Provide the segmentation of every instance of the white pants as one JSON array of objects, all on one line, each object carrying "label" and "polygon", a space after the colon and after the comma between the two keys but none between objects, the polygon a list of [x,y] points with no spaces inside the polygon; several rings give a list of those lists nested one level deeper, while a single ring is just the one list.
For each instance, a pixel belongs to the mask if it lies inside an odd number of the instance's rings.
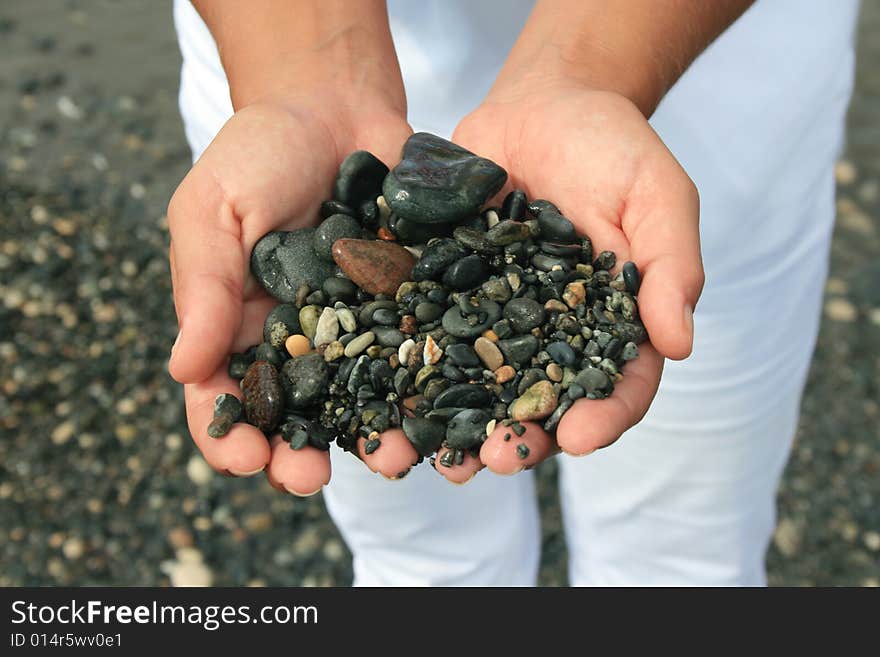
[{"label": "white pants", "polygon": [[[852,33],[858,6],[856,1],[780,0],[757,4],[698,59],[659,107],[651,122],[697,184],[701,195],[701,231],[707,283],[695,315],[695,352],[686,362],[668,362],[657,397],[645,419],[610,447],[583,458],[558,457],[563,518],[569,550],[569,579],[573,585],[763,585],[764,556],[774,525],[774,495],[796,429],[800,399],[816,336],[834,212],[833,164],[841,144],[853,69]],[[484,471],[464,487],[452,486],[426,465],[395,484],[371,473],[350,455],[332,449],[333,479],[325,494],[328,509],[354,554],[355,585],[530,585],[535,583],[539,558],[539,527],[532,472],[504,478]],[[501,12],[488,0],[475,9],[467,0],[434,0],[418,3],[388,2],[414,126],[446,135],[484,93],[528,12],[528,1],[505,2]],[[184,57],[180,103],[188,137],[196,158],[231,113],[228,90],[210,35],[186,0],[176,0],[175,15]],[[500,15],[505,23],[490,35]]]}]

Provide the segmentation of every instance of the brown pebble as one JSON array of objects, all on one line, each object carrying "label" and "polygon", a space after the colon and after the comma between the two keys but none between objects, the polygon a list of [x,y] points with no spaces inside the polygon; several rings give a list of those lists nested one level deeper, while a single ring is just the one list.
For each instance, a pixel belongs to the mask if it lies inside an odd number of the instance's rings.
[{"label": "brown pebble", "polygon": [[514,378],[516,374],[515,370],[512,366],[508,365],[504,365],[504,366],[497,368],[494,372],[496,378],[496,382],[500,384],[506,383]]},{"label": "brown pebble", "polygon": [[569,308],[565,303],[556,299],[549,299],[544,305],[544,309],[548,312],[568,312]]},{"label": "brown pebble", "polygon": [[558,382],[562,381],[564,373],[562,367],[555,363],[550,363],[546,369],[546,373],[548,377],[551,381]]},{"label": "brown pebble", "polygon": [[265,433],[271,432],[277,425],[283,410],[283,401],[282,390],[278,373],[273,365],[265,361],[256,361],[248,369],[242,381],[243,403],[246,416],[249,423],[255,426]]},{"label": "brown pebble", "polygon": [[566,285],[562,295],[563,300],[567,304],[569,308],[574,309],[578,305],[585,302],[586,296],[586,290],[583,283],[579,281],[573,281]]},{"label": "brown pebble", "polygon": [[412,395],[414,396],[407,397],[403,399],[402,403],[405,408],[411,411],[415,411],[416,407],[420,401],[421,401],[425,398],[421,395]]},{"label": "brown pebble", "polygon": [[418,331],[418,323],[416,317],[412,315],[404,315],[401,319],[398,327],[401,332],[408,335],[415,335]]},{"label": "brown pebble", "polygon": [[503,364],[503,356],[500,350],[492,340],[484,336],[476,339],[473,346],[475,352],[487,369],[494,371],[500,368]]},{"label": "brown pebble", "polygon": [[289,336],[285,342],[285,348],[292,357],[303,355],[311,351],[311,347],[310,340],[305,335],[297,334]]},{"label": "brown pebble", "polygon": [[415,259],[409,251],[397,243],[372,240],[340,239],[333,244],[332,253],[334,260],[348,277],[357,285],[371,295],[382,294],[392,296],[403,282],[410,280]]},{"label": "brown pebble", "polygon": [[555,409],[557,405],[557,395],[553,385],[550,381],[539,381],[527,389],[523,395],[513,401],[509,409],[510,417],[517,421],[524,421],[541,419],[550,415]]},{"label": "brown pebble", "polygon": [[482,334],[482,337],[492,342],[498,342],[499,337],[493,330],[489,329]]}]

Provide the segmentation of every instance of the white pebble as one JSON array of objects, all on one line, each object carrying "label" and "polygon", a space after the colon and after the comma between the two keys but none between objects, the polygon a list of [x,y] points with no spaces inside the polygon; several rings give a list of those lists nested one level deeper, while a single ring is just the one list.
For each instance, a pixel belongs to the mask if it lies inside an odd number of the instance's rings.
[{"label": "white pebble", "polygon": [[487,437],[491,435],[495,428],[497,423],[497,419],[492,419],[487,423],[486,428],[486,433]]},{"label": "white pebble", "polygon": [[319,318],[315,334],[313,341],[316,348],[331,343],[337,339],[339,331],[339,322],[336,311],[333,308],[325,307]]},{"label": "white pebble", "polygon": [[336,315],[339,322],[345,332],[350,333],[355,331],[357,327],[356,319],[354,313],[345,306],[336,309]]},{"label": "white pebble", "polygon": [[376,200],[376,203],[380,213],[380,218],[386,220],[390,217],[392,211],[384,197],[384,196],[379,195]]},{"label": "white pebble", "polygon": [[412,339],[406,339],[400,346],[398,350],[398,358],[400,363],[404,365],[407,363],[412,350],[415,346],[415,341]]},{"label": "white pebble", "polygon": [[500,219],[496,211],[494,210],[489,210],[486,212],[486,216],[488,228],[492,228],[495,225],[499,223]]}]

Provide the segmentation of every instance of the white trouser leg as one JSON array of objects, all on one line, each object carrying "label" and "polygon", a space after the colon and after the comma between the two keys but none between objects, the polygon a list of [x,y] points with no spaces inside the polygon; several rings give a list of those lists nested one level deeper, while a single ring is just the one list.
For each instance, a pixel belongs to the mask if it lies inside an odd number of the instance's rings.
[{"label": "white trouser leg", "polygon": [[528,586],[536,583],[540,549],[539,521],[532,472],[505,478],[483,471],[464,487],[451,484],[424,463],[416,467],[402,480],[392,482],[370,472],[353,456],[334,449],[332,453],[333,475],[324,495],[328,510],[354,555],[354,584],[361,586],[401,585]]},{"label": "white trouser leg", "polygon": [[742,279],[714,285],[710,277],[695,318],[696,341],[693,356],[684,362],[667,362],[660,390],[646,418],[612,446],[580,459],[560,456],[560,487],[569,554],[570,582],[575,585],[764,585],[764,556],[775,522],[775,494],[797,425],[801,395],[817,333],[833,211],[833,187],[829,171],[828,181],[813,192],[809,208],[798,211],[797,223],[804,226],[804,238],[761,273],[744,266]]}]

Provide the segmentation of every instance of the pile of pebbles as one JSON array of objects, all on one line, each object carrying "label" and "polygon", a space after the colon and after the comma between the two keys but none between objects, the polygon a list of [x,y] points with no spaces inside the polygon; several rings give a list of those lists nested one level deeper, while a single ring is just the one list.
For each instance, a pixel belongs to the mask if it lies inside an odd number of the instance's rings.
[{"label": "pile of pebbles", "polygon": [[[648,339],[636,307],[640,275],[632,261],[612,275],[617,260],[610,250],[594,254],[592,245],[550,200],[528,199],[522,190],[510,191],[500,207],[483,208],[508,180],[505,169],[433,134],[416,133],[404,145],[401,162],[392,170],[367,151],[353,152],[340,166],[331,199],[321,205],[322,222],[315,228],[270,232],[254,246],[250,269],[269,294],[281,301],[266,317],[262,343],[229,357],[229,376],[241,380],[242,401],[229,393],[218,396],[208,434],[219,439],[242,419],[270,435],[278,431],[294,450],[309,445],[327,451],[332,443],[356,454],[360,438],[368,455],[381,447],[381,432],[399,426],[423,460],[446,446],[440,466],[460,465],[466,452],[474,455],[499,421],[511,427],[504,440],[523,434],[523,421],[540,421],[550,433],[578,398],[606,398],[621,378],[623,363],[638,357],[638,344]],[[526,444],[516,446],[522,459],[529,455]]]}]

